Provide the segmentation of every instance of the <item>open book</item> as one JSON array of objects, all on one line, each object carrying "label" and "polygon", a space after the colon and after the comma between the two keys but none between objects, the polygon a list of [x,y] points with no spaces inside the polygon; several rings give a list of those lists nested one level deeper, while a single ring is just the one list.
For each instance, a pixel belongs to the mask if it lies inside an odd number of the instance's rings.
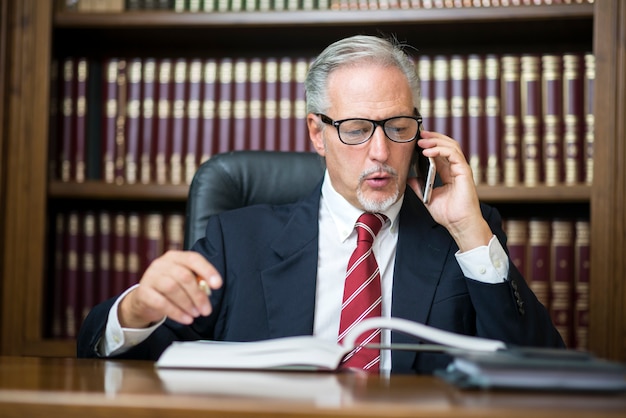
[{"label": "open book", "polygon": [[173,342],[163,353],[155,365],[160,368],[246,369],[263,369],[336,370],[341,365],[342,359],[356,347],[355,341],[363,333],[369,330],[378,328],[401,332],[413,336],[418,340],[436,345],[414,344],[388,347],[392,349],[406,349],[418,351],[444,351],[448,349],[457,349],[484,352],[491,352],[507,347],[500,341],[462,335],[446,331],[404,319],[379,317],[364,320],[351,330],[340,344],[321,339],[311,335],[288,337],[251,342],[231,342],[205,341]]}]

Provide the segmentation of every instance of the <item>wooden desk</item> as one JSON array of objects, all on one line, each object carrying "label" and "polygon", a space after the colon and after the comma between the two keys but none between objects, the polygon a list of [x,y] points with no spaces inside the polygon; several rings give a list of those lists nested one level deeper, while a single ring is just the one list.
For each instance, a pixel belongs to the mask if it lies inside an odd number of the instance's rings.
[{"label": "wooden desk", "polygon": [[461,391],[432,376],[394,376],[387,378],[349,374],[325,374],[285,372],[240,372],[202,371],[159,373],[152,362],[142,362],[20,357],[0,357],[0,417],[43,417],[47,418],[64,417],[94,418],[99,417],[213,417],[403,417],[550,417],[626,417],[626,393],[616,395]]}]

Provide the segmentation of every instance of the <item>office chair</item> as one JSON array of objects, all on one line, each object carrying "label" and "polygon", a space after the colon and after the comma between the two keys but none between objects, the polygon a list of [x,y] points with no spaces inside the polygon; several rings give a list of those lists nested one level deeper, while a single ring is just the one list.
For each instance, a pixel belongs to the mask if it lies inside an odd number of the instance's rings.
[{"label": "office chair", "polygon": [[204,236],[207,219],[212,215],[223,211],[260,203],[280,204],[293,202],[310,193],[322,179],[325,167],[323,160],[318,154],[310,152],[248,151],[233,151],[214,156],[202,164],[195,174],[189,189],[187,202],[184,241],[184,248],[189,249],[196,241]]}]

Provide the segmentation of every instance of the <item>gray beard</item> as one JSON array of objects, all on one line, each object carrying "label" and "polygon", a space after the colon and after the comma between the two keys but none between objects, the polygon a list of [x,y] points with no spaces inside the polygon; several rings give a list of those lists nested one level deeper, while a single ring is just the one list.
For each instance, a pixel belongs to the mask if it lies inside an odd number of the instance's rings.
[{"label": "gray beard", "polygon": [[359,188],[357,192],[357,198],[360,204],[366,212],[374,213],[383,212],[396,202],[399,196],[399,191],[396,189],[395,193],[387,198],[381,201],[376,201],[368,199],[364,196],[360,188]]}]

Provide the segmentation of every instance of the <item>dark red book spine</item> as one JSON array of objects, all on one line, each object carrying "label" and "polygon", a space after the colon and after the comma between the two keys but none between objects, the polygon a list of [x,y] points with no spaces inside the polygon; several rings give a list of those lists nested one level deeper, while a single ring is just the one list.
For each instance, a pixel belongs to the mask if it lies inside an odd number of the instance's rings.
[{"label": "dark red book spine", "polygon": [[72,179],[72,164],[74,153],[75,131],[75,125],[74,121],[75,115],[75,102],[76,98],[75,83],[75,59],[71,57],[63,61],[62,77],[63,83],[61,100],[62,130],[61,128],[60,164],[60,177],[61,181],[68,182]]},{"label": "dark red book spine", "polygon": [[576,230],[575,251],[575,281],[574,322],[574,348],[578,350],[589,350],[589,294],[590,272],[590,225],[588,220],[577,220],[575,226]]},{"label": "dark red book spine", "polygon": [[222,153],[227,152],[233,149],[233,144],[232,137],[233,131],[232,127],[233,123],[233,85],[234,67],[232,58],[227,57],[220,59],[219,64],[218,77],[219,93],[217,117],[218,124],[217,147],[213,153]]},{"label": "dark red book spine", "polygon": [[551,290],[550,286],[551,264],[551,244],[550,239],[551,235],[550,222],[542,219],[530,219],[528,224],[529,242],[529,269],[527,279],[531,288],[541,303],[549,310],[551,305]]},{"label": "dark red book spine", "polygon": [[112,235],[113,231],[110,211],[104,210],[99,212],[98,217],[98,233],[97,270],[97,282],[96,297],[99,303],[113,296],[114,292],[112,288],[112,262],[113,246]]},{"label": "dark red book spine", "polygon": [[117,82],[118,98],[115,133],[114,175],[114,180],[116,184],[121,184],[125,183],[125,171],[126,149],[127,145],[126,140],[126,109],[128,97],[127,87],[128,81],[127,60],[120,60],[118,66]]},{"label": "dark red book spine", "polygon": [[86,165],[87,129],[86,125],[87,115],[87,90],[88,68],[88,62],[86,58],[82,57],[77,59],[76,66],[76,72],[75,76],[76,80],[75,117],[75,126],[74,130],[75,136],[75,145],[73,150],[72,167],[73,172],[70,174],[73,180],[80,183],[84,182],[86,177]]},{"label": "dark red book spine", "polygon": [[563,137],[562,127],[563,99],[562,61],[560,55],[544,54],[542,57],[542,71],[543,121],[544,130],[543,141],[544,171],[545,169],[544,181],[546,185],[553,186],[558,184],[562,181],[563,163],[562,153]]},{"label": "dark red book spine", "polygon": [[144,242],[140,270],[145,271],[153,260],[162,255],[164,251],[164,235],[163,231],[164,225],[163,215],[160,213],[149,213],[144,216],[142,238]]},{"label": "dark red book spine", "polygon": [[312,145],[309,139],[308,128],[306,122],[306,101],[304,84],[309,66],[309,59],[304,57],[299,57],[295,59],[294,70],[294,80],[295,78],[294,91],[294,150],[300,152],[309,151],[313,151]]},{"label": "dark red book spine", "polygon": [[277,58],[267,57],[264,63],[264,80],[265,84],[264,109],[264,123],[265,127],[264,138],[264,150],[278,150],[279,148],[277,143],[278,137],[278,86],[279,74],[278,69],[279,67]]},{"label": "dark red book spine", "polygon": [[420,104],[418,110],[423,119],[423,125],[426,130],[432,130],[434,126],[432,119],[434,97],[433,84],[433,66],[431,57],[427,55],[420,55],[418,62],[418,72],[420,80]]},{"label": "dark red book spine", "polygon": [[594,110],[594,96],[595,74],[595,56],[591,53],[587,53],[585,57],[584,94],[584,115],[585,137],[584,149],[585,167],[585,183],[590,186],[593,181],[593,172],[594,162],[593,158],[594,152],[595,125]]},{"label": "dark red book spine", "polygon": [[118,101],[117,76],[118,72],[118,59],[112,58],[106,61],[104,75],[104,97],[103,126],[102,146],[103,164],[102,162],[104,179],[105,183],[113,183],[115,170],[115,151],[116,125]]},{"label": "dark red book spine", "polygon": [[487,185],[496,185],[502,183],[502,158],[501,149],[502,131],[501,108],[501,90],[500,61],[499,56],[492,54],[486,56],[485,61],[485,135],[487,139],[487,157],[485,178]]},{"label": "dark red book spine", "polygon": [[215,146],[216,134],[217,89],[217,78],[218,64],[215,59],[211,58],[205,60],[203,64],[202,87],[202,105],[201,138],[201,163],[209,159],[213,154]]},{"label": "dark red book spine", "polygon": [[80,217],[79,213],[75,211],[71,211],[68,215],[68,226],[67,231],[66,254],[65,279],[63,286],[64,292],[64,333],[65,337],[70,338],[76,337],[77,326],[79,319],[79,297],[80,291],[79,287],[80,283],[79,258],[80,244]]},{"label": "dark red book spine", "polygon": [[433,70],[434,85],[433,121],[433,130],[448,136],[450,132],[450,66],[449,56],[438,55],[434,57]]},{"label": "dark red book spine", "polygon": [[263,104],[262,99],[264,94],[263,89],[264,78],[263,73],[263,62],[261,58],[252,58],[250,62],[249,71],[249,80],[250,78],[249,92],[249,149],[254,150],[259,150],[263,148],[263,134],[264,130],[263,119]]},{"label": "dark red book spine", "polygon": [[292,59],[289,57],[282,57],[279,62],[279,101],[278,105],[279,127],[278,133],[279,139],[279,150],[284,151],[293,151],[294,147],[292,142],[294,137],[294,117],[293,103],[294,99],[293,92],[293,84],[294,80]]},{"label": "dark red book spine", "polygon": [[185,137],[184,180],[186,184],[190,184],[197,169],[200,157],[198,153],[200,138],[201,91],[202,69],[202,61],[196,58],[189,61],[188,84],[188,94],[186,106],[186,135]]},{"label": "dark red book spine", "polygon": [[561,335],[567,347],[571,348],[574,346],[573,335],[573,292],[575,265],[574,233],[573,222],[569,220],[554,220],[552,223],[552,236],[551,245],[552,249],[551,280],[551,292],[552,296],[550,310],[553,322],[555,326]]},{"label": "dark red book spine", "polygon": [[141,219],[139,214],[135,212],[127,213],[127,229],[126,252],[126,286],[129,287],[139,282],[142,273],[141,268]]},{"label": "dark red book spine", "polygon": [[563,58],[563,101],[564,123],[564,147],[563,151],[564,163],[564,182],[569,185],[577,184],[583,181],[583,167],[585,158],[584,145],[585,131],[583,122],[585,117],[584,100],[584,67],[583,56],[579,54],[565,54]]},{"label": "dark red book spine", "polygon": [[156,124],[157,128],[156,133],[157,139],[156,143],[155,164],[156,183],[160,184],[166,184],[168,176],[167,156],[169,155],[169,149],[168,145],[171,135],[172,93],[172,85],[173,75],[172,62],[170,58],[159,59],[158,72],[158,88],[157,92],[158,98],[158,103],[156,117]]},{"label": "dark red book spine", "polygon": [[96,303],[96,221],[96,217],[93,212],[89,211],[83,214],[82,223],[82,242],[81,246],[82,258],[80,267],[82,271],[82,284],[81,301],[80,305],[81,309],[80,314],[81,324]]},{"label": "dark red book spine", "polygon": [[479,55],[469,55],[468,60],[468,128],[467,139],[469,150],[468,156],[470,165],[472,169],[474,178],[474,182],[478,185],[484,183],[484,174],[486,162],[484,99],[486,95],[485,86],[485,71],[483,58]]},{"label": "dark red book spine", "polygon": [[187,96],[187,60],[184,58],[175,59],[174,67],[173,90],[172,115],[172,130],[170,152],[168,161],[169,163],[170,183],[177,185],[183,183],[183,156],[184,150],[186,117],[185,113]]},{"label": "dark red book spine", "polygon": [[504,184],[507,186],[514,186],[520,184],[521,174],[521,125],[520,121],[521,115],[521,96],[520,63],[518,55],[504,55],[501,61],[502,65],[503,91],[503,99],[504,159],[503,166]]},{"label": "dark red book spine", "polygon": [[469,159],[468,128],[468,107],[468,81],[467,76],[466,57],[459,55],[453,55],[450,59],[450,131],[449,135],[458,142],[465,156]]},{"label": "dark red book spine", "polygon": [[126,271],[127,248],[126,246],[127,224],[126,219],[127,217],[125,213],[119,212],[114,215],[113,223],[112,256],[112,290],[114,294],[118,294],[122,292],[127,288]]},{"label": "dark red book spine", "polygon": [[138,182],[139,178],[140,155],[139,154],[141,114],[141,96],[142,62],[140,58],[135,58],[128,61],[127,84],[127,97],[126,110],[125,131],[126,141],[125,172],[124,177],[126,182],[130,184],[134,184]]},{"label": "dark red book spine", "polygon": [[541,120],[542,114],[541,99],[540,56],[527,54],[521,57],[521,72],[522,112],[521,116],[522,136],[522,143],[523,177],[525,186],[537,186],[540,182],[542,178],[541,168],[542,154],[540,138],[541,138]]},{"label": "dark red book spine", "polygon": [[248,58],[241,57],[234,60],[233,82],[234,86],[233,91],[233,107],[232,111],[233,127],[233,150],[245,150],[249,148],[249,127],[248,116],[249,94],[248,88],[249,84],[249,73]]},{"label": "dark red book spine", "polygon": [[172,250],[182,250],[183,246],[184,230],[184,215],[177,213],[171,213],[166,215],[165,222],[165,251]]},{"label": "dark red book spine", "polygon": [[528,221],[525,219],[506,219],[505,225],[505,229],[507,236],[507,247],[509,251],[509,255],[511,260],[523,277],[529,280],[528,273],[528,237]]},{"label": "dark red book spine", "polygon": [[154,145],[156,141],[155,132],[156,94],[155,88],[157,77],[157,67],[155,58],[145,58],[142,63],[142,78],[141,82],[142,86],[141,111],[140,119],[141,121],[141,141],[140,174],[140,180],[142,184],[148,184],[156,180],[154,170],[155,164]]},{"label": "dark red book spine", "polygon": [[66,215],[63,213],[57,213],[55,217],[55,233],[54,266],[54,276],[49,278],[49,284],[51,291],[51,307],[50,336],[53,338],[60,338],[64,337],[65,308],[64,303],[64,297],[66,273],[66,259],[67,253],[66,248],[67,236]]}]

